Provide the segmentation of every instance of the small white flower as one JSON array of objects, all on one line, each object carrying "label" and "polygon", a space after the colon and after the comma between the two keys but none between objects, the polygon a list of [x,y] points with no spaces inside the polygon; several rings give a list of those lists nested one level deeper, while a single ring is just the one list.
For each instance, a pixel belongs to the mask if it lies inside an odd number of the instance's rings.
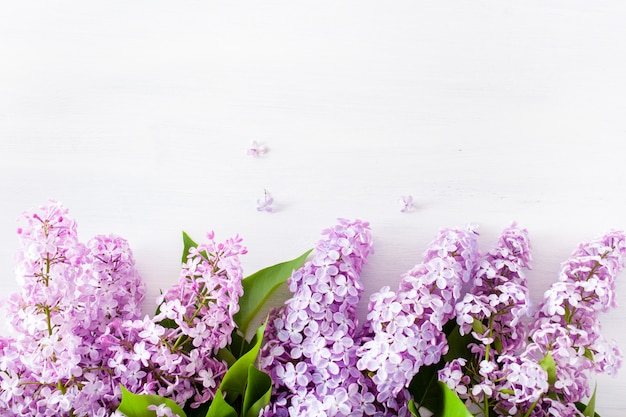
[{"label": "small white flower", "polygon": [[401,196],[400,201],[399,199],[399,204],[401,208],[400,211],[405,213],[414,210],[414,204],[413,197],[410,195],[406,196]]},{"label": "small white flower", "polygon": [[175,415],[171,409],[164,404],[157,405],[151,404],[152,405],[148,405],[147,409],[153,411],[155,411],[157,417],[175,417]]},{"label": "small white flower", "polygon": [[274,201],[272,197],[268,191],[264,189],[264,194],[262,199],[258,199],[257,202],[257,210],[260,211],[273,212],[274,210],[273,206],[272,206]]},{"label": "small white flower", "polygon": [[262,144],[258,143],[255,139],[251,144],[247,151],[247,155],[250,156],[254,157],[258,157],[265,154],[268,150],[266,146]]}]

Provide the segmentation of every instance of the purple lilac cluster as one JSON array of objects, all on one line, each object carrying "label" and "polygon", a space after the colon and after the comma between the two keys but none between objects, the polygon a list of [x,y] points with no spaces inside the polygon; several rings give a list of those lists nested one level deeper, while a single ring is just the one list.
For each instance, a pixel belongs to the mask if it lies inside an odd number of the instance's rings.
[{"label": "purple lilac cluster", "polygon": [[530,268],[531,254],[527,231],[513,225],[503,231],[495,248],[481,256],[470,289],[456,305],[456,320],[461,335],[472,333],[474,342],[469,345],[472,355],[471,361],[461,358],[449,361],[439,373],[439,380],[444,382],[469,404],[475,404],[484,410],[494,406],[514,416],[520,403],[531,403],[547,390],[547,375],[538,362],[519,357],[517,353],[525,342],[525,328],[523,319],[529,315],[530,303],[524,270]]},{"label": "purple lilac cluster", "polygon": [[270,405],[262,412],[262,416],[347,416],[380,415],[373,393],[368,389],[368,381],[356,368],[355,339],[357,327],[356,307],[363,289],[360,279],[360,272],[372,247],[369,225],[365,222],[340,220],[338,224],[324,232],[309,261],[289,278],[288,283],[293,295],[282,308],[274,312],[266,330],[267,344],[263,347],[261,365],[271,376],[274,383],[274,393]]},{"label": "purple lilac cluster", "polygon": [[444,382],[464,400],[485,412],[492,409],[498,415],[545,417],[550,416],[582,416],[574,404],[590,396],[590,371],[615,373],[621,362],[621,355],[615,344],[606,340],[600,333],[598,314],[606,311],[615,305],[615,278],[626,263],[626,235],[614,231],[600,239],[581,245],[567,262],[562,265],[559,281],[553,284],[545,294],[544,299],[532,318],[532,324],[526,329],[522,319],[530,315],[529,300],[523,270],[529,268],[530,250],[526,231],[513,226],[504,231],[496,248],[481,258],[471,289],[456,306],[456,316],[461,334],[471,333],[474,339],[470,345],[472,358],[458,358],[448,362],[439,373],[439,380]]},{"label": "purple lilac cluster", "polygon": [[[480,349],[484,351],[494,343],[499,354],[515,352],[524,341],[524,327],[521,319],[528,315],[530,306],[528,290],[524,270],[530,268],[531,255],[529,238],[526,230],[513,225],[503,231],[498,241],[497,247],[481,257],[470,289],[456,306],[456,318],[462,335],[473,331],[474,338],[482,342]],[[476,327],[477,322],[486,325]],[[485,352],[480,352],[485,356]]]},{"label": "purple lilac cluster", "polygon": [[144,295],[144,286],[135,268],[132,253],[126,241],[116,236],[96,236],[85,245],[78,241],[76,223],[69,217],[67,209],[57,202],[52,202],[38,211],[24,213],[20,220],[25,223],[18,231],[20,248],[16,256],[16,275],[21,285],[21,291],[11,296],[7,304],[7,319],[13,330],[12,336],[0,338],[0,413],[4,415],[25,416],[103,416],[111,414],[109,405],[118,398],[118,388],[107,366],[108,357],[101,344],[100,338],[110,320],[132,320],[138,316],[140,303]]},{"label": "purple lilac cluster", "polygon": [[531,328],[529,336],[531,341],[521,355],[535,361],[540,361],[549,356],[555,363],[556,372],[554,383],[550,385],[547,395],[543,396],[533,410],[531,416],[560,415],[583,415],[573,408],[573,403],[582,400],[591,394],[589,384],[591,373],[602,372],[613,375],[621,364],[622,356],[616,344],[604,338],[600,332],[599,313],[605,312],[615,306],[615,278],[626,264],[626,236],[621,232],[611,232],[601,238],[581,245],[568,260],[562,264],[558,281],[547,290]]},{"label": "purple lilac cluster", "polygon": [[76,224],[61,204],[54,202],[36,212],[23,214],[24,226],[18,229],[21,247],[17,255],[16,273],[22,291],[11,296],[7,304],[7,317],[13,331],[12,336],[0,338],[0,414],[16,416],[113,416],[121,398],[120,384],[135,393],[157,394],[168,397],[181,404],[189,403],[193,407],[212,399],[227,365],[215,358],[217,351],[229,344],[235,324],[233,317],[239,308],[238,301],[243,292],[239,255],[247,253],[238,236],[219,244],[210,233],[207,242],[190,249],[177,283],[160,297],[158,315],[141,319],[139,306],[146,290],[135,268],[132,253],[127,242],[116,236],[97,236],[84,245],[78,241]]},{"label": "purple lilac cluster", "polygon": [[191,248],[186,261],[183,265],[178,282],[160,297],[158,313],[152,318],[115,321],[102,338],[109,358],[107,365],[117,380],[132,392],[142,394],[157,394],[171,399],[180,404],[190,403],[190,407],[196,407],[212,399],[227,368],[226,363],[215,358],[217,351],[229,344],[235,325],[233,317],[239,309],[238,301],[243,292],[241,266],[238,256],[247,253],[238,236],[221,243],[215,242],[213,234],[208,234],[208,242]]},{"label": "purple lilac cluster", "polygon": [[391,409],[399,409],[399,403],[409,398],[407,387],[422,366],[436,364],[449,349],[443,327],[455,314],[455,305],[460,298],[463,287],[473,276],[477,259],[477,234],[472,230],[448,229],[442,231],[429,246],[422,262],[403,275],[397,292],[391,291],[389,287],[384,287],[370,298],[368,319],[361,345],[357,350],[358,360],[356,364],[357,368],[370,376],[375,386],[376,400]]},{"label": "purple lilac cluster", "polygon": [[[495,248],[482,256],[477,249],[477,234],[472,230],[444,229],[429,246],[422,262],[403,275],[396,293],[386,286],[370,297],[368,322],[359,330],[356,309],[363,290],[359,275],[373,247],[368,223],[343,220],[324,232],[309,261],[287,280],[293,297],[271,314],[260,366],[271,375],[275,387],[271,402],[260,416],[408,417],[409,384],[421,367],[439,363],[449,348],[444,326],[455,321],[461,336],[471,334],[468,356],[448,360],[437,376],[468,404],[487,414],[533,417],[582,415],[573,404],[590,396],[589,377],[592,372],[616,373],[623,358],[615,343],[601,336],[598,315],[615,306],[615,278],[626,264],[626,235],[614,231],[597,240],[581,245],[562,266],[558,282],[550,287],[527,329],[523,322],[531,310],[524,271],[530,267],[531,256],[527,231],[514,225],[504,230]],[[62,205],[53,202],[38,211],[23,213],[16,272],[22,291],[9,297],[6,311],[13,335],[0,338],[0,414],[16,416],[113,416],[120,399],[120,384],[136,393],[157,394],[194,408],[212,399],[227,366],[215,356],[231,342],[239,298],[243,294],[240,255],[247,253],[238,235],[219,244],[210,233],[205,243],[190,249],[177,283],[159,298],[157,315],[141,319],[139,306],[145,291],[127,241],[116,236],[96,236],[85,244],[79,243],[76,224]],[[163,406],[152,406],[156,415],[171,415]]]}]

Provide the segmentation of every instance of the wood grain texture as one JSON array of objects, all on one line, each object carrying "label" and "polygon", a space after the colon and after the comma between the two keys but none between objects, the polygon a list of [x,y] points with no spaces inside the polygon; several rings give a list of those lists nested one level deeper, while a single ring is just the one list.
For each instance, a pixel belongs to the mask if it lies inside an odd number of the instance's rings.
[{"label": "wood grain texture", "polygon": [[[294,257],[315,244],[321,230],[340,217],[370,220],[377,248],[363,274],[367,296],[383,285],[396,286],[401,274],[420,260],[421,253],[440,228],[479,223],[482,248],[489,249],[500,231],[514,220],[529,230],[534,248],[534,268],[528,275],[536,302],[577,244],[613,229],[626,230],[626,165],[624,159],[626,92],[626,3],[619,1],[434,2],[406,1],[226,2],[110,1],[0,2],[0,274],[0,293],[15,291],[12,255],[16,249],[15,218],[23,210],[56,198],[70,208],[84,240],[97,233],[118,233],[129,240],[150,292],[144,308],[150,314],[154,297],[177,278],[182,229],[199,239],[211,229],[220,237],[241,233],[250,251],[243,261],[247,273]],[[624,371],[616,378],[599,378],[599,413],[604,417],[621,417],[626,409],[620,394],[626,387]],[[626,287],[623,275],[618,286],[620,307],[604,317],[604,330],[625,348]],[[257,213],[256,202],[266,188],[276,198],[276,213]],[[258,159],[245,155],[252,139],[266,144],[270,152]],[[400,214],[398,197],[413,194],[417,210]]]}]

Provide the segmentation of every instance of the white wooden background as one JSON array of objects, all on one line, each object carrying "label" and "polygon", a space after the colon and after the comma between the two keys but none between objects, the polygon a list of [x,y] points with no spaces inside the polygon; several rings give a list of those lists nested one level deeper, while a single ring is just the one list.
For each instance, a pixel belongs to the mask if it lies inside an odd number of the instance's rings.
[{"label": "white wooden background", "polygon": [[[499,231],[515,220],[529,230],[534,248],[534,269],[529,275],[533,296],[537,302],[575,246],[613,228],[626,229],[626,169],[623,144],[626,133],[626,3],[622,1],[333,1],[69,1],[0,1],[0,292],[4,295],[17,288],[12,275],[16,217],[26,209],[56,198],[69,207],[84,241],[96,233],[116,233],[129,239],[150,292],[144,311],[152,313],[154,296],[176,280],[183,229],[199,240],[210,229],[220,238],[241,233],[250,251],[243,261],[246,273],[299,255],[317,241],[320,231],[340,217],[370,220],[377,248],[362,276],[369,294],[386,284],[396,286],[401,273],[420,261],[421,254],[439,228],[479,224],[483,249],[494,243]],[[625,414],[626,370],[616,378],[599,379],[599,413],[605,417]],[[620,308],[604,317],[604,330],[626,349],[623,318],[626,313],[626,275],[618,285]],[[276,213],[256,212],[256,202],[266,188],[276,199]],[[266,145],[270,152],[257,160],[245,154],[253,139]],[[413,194],[417,208],[408,214],[399,212],[398,197]]]}]

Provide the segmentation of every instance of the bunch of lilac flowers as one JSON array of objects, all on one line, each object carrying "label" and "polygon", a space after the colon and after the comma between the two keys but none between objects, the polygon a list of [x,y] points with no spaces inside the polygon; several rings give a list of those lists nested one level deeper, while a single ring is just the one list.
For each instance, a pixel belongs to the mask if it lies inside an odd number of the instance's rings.
[{"label": "bunch of lilac flowers", "polygon": [[455,306],[460,335],[472,334],[474,341],[469,344],[472,354],[469,363],[466,357],[455,359],[447,363],[439,373],[439,378],[468,403],[476,405],[487,415],[490,408],[497,408],[513,415],[518,411],[517,404],[533,402],[547,389],[547,374],[536,361],[530,361],[517,355],[525,342],[524,318],[529,314],[530,302],[524,270],[530,267],[531,256],[528,232],[513,225],[503,231],[495,248],[481,257],[469,291]]},{"label": "bunch of lilac flowers", "polygon": [[[241,341],[242,356],[232,356],[232,335],[241,333],[234,318],[240,305],[249,307],[248,289],[261,288],[243,280],[240,257],[247,252],[239,235],[218,243],[211,232],[203,244],[187,245],[178,281],[158,298],[155,316],[142,316],[139,306],[146,292],[127,241],[117,236],[97,236],[85,243],[78,241],[77,226],[61,203],[53,202],[37,211],[24,213],[20,220],[16,273],[22,289],[6,301],[7,321],[12,330],[11,336],[0,336],[0,416],[122,417],[119,407],[123,387],[134,394],[157,394],[164,402],[141,406],[140,415],[173,416],[176,403],[187,412],[204,413],[202,406],[219,405],[241,396],[243,407],[222,407],[223,414],[210,408],[210,415],[230,416],[241,411],[249,417],[252,402],[261,401],[259,416],[396,417],[420,416],[423,410],[440,411],[429,397],[440,398],[442,393],[475,415],[527,417],[583,416],[581,403],[594,394],[589,382],[595,373],[616,374],[623,358],[616,344],[601,335],[599,315],[615,306],[615,279],[626,265],[626,234],[616,231],[579,246],[561,268],[559,278],[546,292],[538,307],[532,309],[525,274],[532,262],[528,232],[514,224],[502,231],[495,248],[481,254],[475,229],[443,229],[427,248],[422,261],[403,275],[396,292],[385,286],[370,297],[366,325],[359,326],[356,310],[364,289],[360,276],[369,255],[374,250],[368,222],[343,220],[325,231],[307,261],[298,257],[287,283],[293,296],[269,315],[264,335],[258,330],[256,342]],[[283,267],[256,276],[254,283],[269,276],[275,285],[289,276]],[[232,378],[241,378],[242,388],[263,381],[264,388],[249,395],[232,387]],[[239,361],[249,370],[258,365],[257,380],[236,370]],[[246,344],[261,350],[259,365],[244,351]]]},{"label": "bunch of lilac flowers", "polygon": [[195,407],[212,399],[227,365],[215,357],[218,351],[228,345],[235,325],[233,317],[239,308],[238,301],[243,292],[239,256],[247,252],[238,235],[219,244],[210,233],[207,243],[190,248],[177,283],[160,297],[157,315],[141,319],[139,305],[144,296],[144,285],[135,268],[132,253],[126,241],[116,236],[97,236],[85,244],[79,243],[75,223],[61,204],[54,202],[36,212],[23,214],[22,219],[26,224],[18,230],[21,246],[17,256],[16,273],[22,289],[8,300],[7,317],[14,334],[0,338],[0,414],[16,416],[116,416],[123,386],[133,393],[159,394],[184,405]]},{"label": "bunch of lilac flowers", "polygon": [[241,239],[237,236],[222,243],[215,242],[213,234],[208,234],[208,242],[191,248],[177,283],[160,297],[158,311],[155,317],[132,320],[119,320],[110,325],[101,339],[109,357],[108,365],[118,381],[130,391],[137,394],[155,394],[171,399],[182,406],[191,401],[190,407],[195,408],[213,398],[220,380],[228,368],[226,363],[216,358],[218,351],[230,343],[235,324],[233,317],[239,309],[238,301],[243,292],[241,281],[243,273],[238,256],[246,253],[246,248],[241,245]]},{"label": "bunch of lilac flowers", "polygon": [[361,345],[357,350],[357,368],[370,376],[375,386],[376,399],[390,409],[400,410],[402,403],[409,400],[408,386],[421,367],[437,363],[448,348],[443,325],[455,315],[454,307],[461,295],[463,285],[469,281],[475,268],[477,234],[470,230],[451,229],[442,231],[426,250],[424,261],[403,275],[398,292],[392,292],[389,287],[384,287],[370,298],[368,325],[365,329]]},{"label": "bunch of lilac flowers", "polygon": [[[368,320],[357,340],[357,367],[367,378],[366,382],[383,412],[395,411],[397,416],[407,415],[400,405],[416,394],[419,402],[436,393],[429,388],[413,385],[421,371],[430,372],[434,368],[439,381],[446,384],[476,415],[499,415],[527,417],[583,415],[576,406],[591,395],[589,381],[592,371],[614,374],[621,363],[621,355],[616,345],[601,336],[598,315],[615,305],[614,280],[625,264],[626,238],[623,233],[612,232],[600,239],[580,246],[569,261],[563,264],[560,280],[547,291],[543,302],[536,311],[532,311],[524,270],[529,269],[531,260],[530,244],[527,231],[514,225],[503,231],[495,248],[482,255],[476,243],[477,234],[472,231],[444,230],[427,249],[424,261],[403,276],[397,292],[385,287],[370,297]],[[419,415],[422,402],[409,406],[412,413]]]},{"label": "bunch of lilac flowers", "polygon": [[372,249],[371,235],[368,224],[360,221],[340,220],[339,224],[323,232],[324,237],[317,245],[310,260],[290,277],[288,283],[293,295],[282,308],[274,312],[268,326],[261,366],[271,375],[275,389],[270,405],[262,412],[262,416],[349,416],[380,415],[380,410],[368,385],[368,380],[356,368],[356,351],[355,338],[358,326],[356,307],[363,289],[360,279],[360,273],[368,255]]},{"label": "bunch of lilac flowers", "polygon": [[544,360],[548,356],[554,363],[553,383],[532,410],[531,416],[558,415],[583,415],[572,406],[591,395],[590,378],[594,373],[606,373],[613,376],[621,365],[622,355],[615,342],[605,339],[600,332],[599,314],[615,307],[615,278],[626,265],[626,235],[620,232],[612,232],[599,239],[580,245],[568,261],[562,264],[558,281],[547,290],[531,327],[529,337],[531,341],[521,355],[532,360]]},{"label": "bunch of lilac flowers", "polygon": [[7,317],[13,331],[13,336],[0,338],[0,410],[3,415],[28,416],[104,416],[110,414],[110,405],[118,396],[119,390],[107,364],[109,358],[99,339],[110,320],[132,320],[138,316],[140,303],[144,295],[144,287],[135,268],[132,254],[126,241],[116,236],[96,236],[85,245],[78,241],[76,223],[68,217],[68,211],[58,203],[54,202],[37,212],[25,213],[20,220],[26,224],[18,230],[21,246],[17,256],[16,276],[22,285],[21,292],[15,294],[8,300]]},{"label": "bunch of lilac flowers", "polygon": [[[456,306],[456,318],[461,334],[471,333],[473,340],[469,345],[471,356],[449,360],[439,372],[439,379],[453,389],[461,399],[484,415],[497,415],[533,417],[554,416],[583,416],[575,405],[591,395],[589,382],[592,372],[615,373],[621,362],[621,354],[615,344],[606,340],[600,333],[598,314],[615,306],[614,279],[626,263],[626,235],[614,231],[600,239],[581,245],[568,261],[562,265],[559,281],[550,287],[537,311],[532,314],[523,270],[529,268],[530,248],[526,231],[513,226],[503,232],[496,248],[481,258],[471,289]],[[530,315],[532,319],[529,329],[524,326],[524,318]]]}]

